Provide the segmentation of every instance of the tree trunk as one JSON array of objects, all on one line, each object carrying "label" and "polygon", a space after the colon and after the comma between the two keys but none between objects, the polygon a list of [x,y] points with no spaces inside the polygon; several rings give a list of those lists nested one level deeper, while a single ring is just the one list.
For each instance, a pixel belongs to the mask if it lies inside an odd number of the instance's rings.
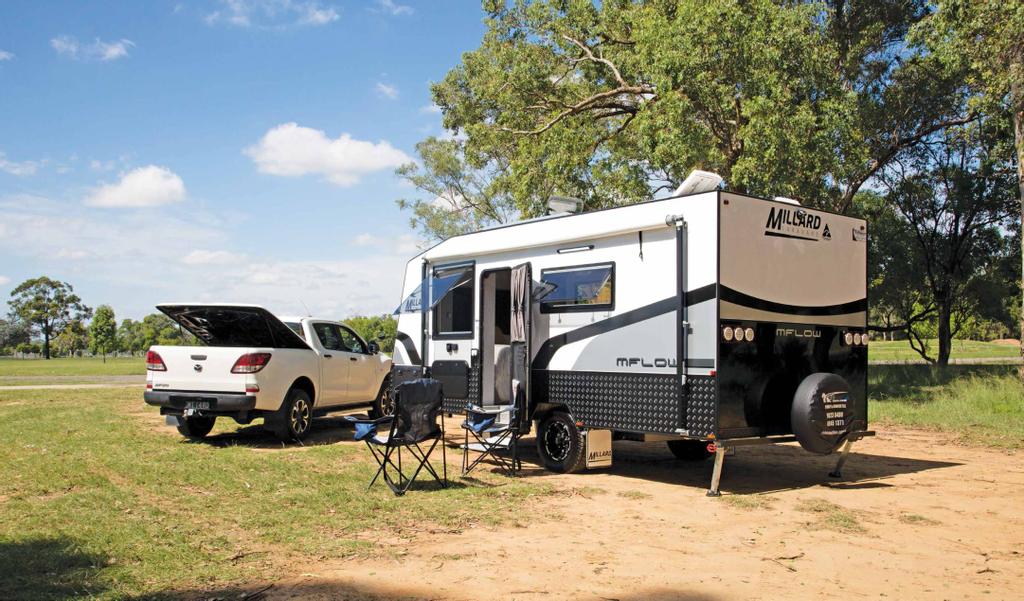
[{"label": "tree trunk", "polygon": [[50,359],[50,331],[48,326],[44,326],[43,330],[44,342],[43,353],[45,361]]},{"label": "tree trunk", "polygon": [[951,352],[951,300],[947,298],[943,298],[940,302],[939,306],[937,327],[938,349],[936,364],[944,368],[948,365]]},{"label": "tree trunk", "polygon": [[[1011,81],[1011,91],[1010,98],[1013,115],[1015,138],[1015,144],[1017,155],[1018,189],[1021,213],[1021,286],[1022,300],[1020,323],[1021,358],[1024,362],[1024,82],[1020,81],[1024,78],[1024,61],[1019,60],[1010,65]],[[1024,381],[1024,363],[1022,363],[1018,371],[1021,380]]]}]

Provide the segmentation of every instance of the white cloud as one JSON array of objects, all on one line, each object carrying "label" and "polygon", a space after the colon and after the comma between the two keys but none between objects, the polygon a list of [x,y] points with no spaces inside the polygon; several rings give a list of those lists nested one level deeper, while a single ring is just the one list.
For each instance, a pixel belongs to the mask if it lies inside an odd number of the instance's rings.
[{"label": "white cloud", "polygon": [[0,49],[0,62],[13,60],[15,58],[14,54],[8,51]]},{"label": "white cloud", "polygon": [[422,114],[442,114],[442,109],[438,105],[431,103],[433,104],[423,106],[418,110]]},{"label": "white cloud", "polygon": [[220,8],[204,17],[204,21],[209,25],[221,24],[243,28],[275,29],[298,26],[322,26],[338,20],[341,16],[333,6],[324,6],[317,0],[220,0]]},{"label": "white cloud", "polygon": [[213,251],[207,250],[194,250],[181,259],[182,263],[189,265],[224,265],[237,263],[245,258],[245,255],[222,250]]},{"label": "white cloud", "polygon": [[97,38],[92,43],[81,43],[75,36],[61,35],[50,40],[51,47],[59,54],[75,60],[88,60],[111,61],[127,57],[130,48],[136,46],[131,40],[123,39],[107,42]]},{"label": "white cloud", "polygon": [[7,160],[4,152],[0,151],[0,171],[17,176],[30,176],[35,174],[41,163],[34,161],[26,161],[18,162]]},{"label": "white cloud", "polygon": [[9,277],[4,276],[0,275],[0,286],[8,285],[11,281]]},{"label": "white cloud", "polygon": [[375,245],[379,242],[379,238],[369,233],[363,233],[356,236],[353,243],[357,246],[370,246]]},{"label": "white cloud", "polygon": [[395,16],[408,15],[412,14],[414,10],[411,6],[398,4],[393,1],[395,0],[377,0],[378,10],[385,13]]},{"label": "white cloud", "polygon": [[152,207],[182,201],[186,196],[186,190],[182,179],[167,168],[154,165],[147,165],[122,174],[120,180],[113,184],[104,184],[95,189],[85,200],[86,205],[109,208],[128,207]]},{"label": "white cloud", "polygon": [[384,83],[385,82],[376,82],[375,89],[379,96],[394,100],[398,98],[399,92],[396,86]]},{"label": "white cloud", "polygon": [[412,160],[409,156],[386,141],[372,142],[358,140],[345,133],[335,139],[329,138],[323,131],[301,126],[293,122],[279,125],[267,131],[258,143],[242,151],[256,163],[260,172],[278,176],[297,177],[314,174],[322,176],[337,186],[350,186],[356,184],[362,176],[377,171],[393,169]]}]

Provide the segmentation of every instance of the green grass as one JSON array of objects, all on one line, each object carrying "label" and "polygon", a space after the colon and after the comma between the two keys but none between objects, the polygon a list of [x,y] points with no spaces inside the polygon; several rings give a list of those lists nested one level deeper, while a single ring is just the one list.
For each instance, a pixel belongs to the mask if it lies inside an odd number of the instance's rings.
[{"label": "green grass", "polygon": [[[965,340],[954,340],[951,353],[951,359],[1004,358],[1013,358],[1020,357],[1020,346]],[[872,340],[869,346],[869,361],[901,361],[922,360],[921,356],[911,348],[908,341],[886,341]],[[931,357],[937,352],[937,339],[928,341]]]},{"label": "green grass", "polygon": [[838,505],[822,499],[809,499],[803,501],[797,506],[797,510],[810,513],[814,516],[815,520],[812,525],[819,528],[848,533],[858,533],[864,530],[858,519],[857,515],[852,511]]},{"label": "green grass", "polygon": [[734,508],[751,511],[772,509],[775,500],[771,497],[763,495],[756,495],[750,494],[748,495],[729,495],[721,497],[722,501]]},{"label": "green grass", "polygon": [[18,359],[6,357],[0,359],[0,378],[19,376],[84,376],[107,375],[145,375],[145,360],[141,357],[107,357],[105,364],[101,358],[87,358],[83,357],[67,358],[57,358],[48,360],[38,359]]},{"label": "green grass", "polygon": [[897,365],[893,366],[872,366],[869,370],[869,421],[953,432],[964,442],[1009,448],[1024,448],[1024,387],[1017,375],[1017,366],[950,366],[943,370],[929,366]]},{"label": "green grass", "polygon": [[0,391],[0,531],[0,598],[158,597],[185,589],[202,590],[251,584],[261,578],[272,578],[284,561],[302,562],[374,553],[376,540],[393,540],[399,531],[419,531],[431,527],[459,529],[470,523],[498,523],[514,515],[530,497],[552,492],[545,485],[495,476],[484,471],[470,482],[453,478],[452,489],[417,489],[398,499],[383,485],[365,490],[375,467],[364,447],[349,441],[305,447],[259,448],[191,443],[167,432],[156,412],[142,409],[138,390]]}]

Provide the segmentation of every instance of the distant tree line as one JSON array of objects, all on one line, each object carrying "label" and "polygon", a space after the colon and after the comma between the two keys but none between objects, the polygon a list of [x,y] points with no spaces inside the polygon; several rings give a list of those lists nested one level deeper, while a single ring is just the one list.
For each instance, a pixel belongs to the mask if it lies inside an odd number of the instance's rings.
[{"label": "distant tree line", "polygon": [[[195,345],[199,342],[163,313],[147,314],[142,320],[124,319],[118,324],[113,307],[103,304],[93,309],[84,304],[69,283],[42,277],[27,280],[13,290],[8,304],[10,311],[7,319],[0,319],[0,355],[40,355],[45,358],[78,356],[87,353],[104,358],[116,354],[140,355],[153,345]],[[384,352],[392,352],[397,324],[390,316],[351,317],[344,322],[368,341],[376,341]]]}]

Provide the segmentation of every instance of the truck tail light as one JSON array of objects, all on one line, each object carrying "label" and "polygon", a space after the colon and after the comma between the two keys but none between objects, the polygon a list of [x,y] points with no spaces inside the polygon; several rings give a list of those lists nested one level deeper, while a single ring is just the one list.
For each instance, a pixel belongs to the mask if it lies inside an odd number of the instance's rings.
[{"label": "truck tail light", "polygon": [[249,353],[239,357],[231,369],[231,373],[240,374],[247,374],[259,372],[268,364],[271,358],[271,353]]},{"label": "truck tail light", "polygon": [[146,360],[146,369],[149,371],[167,371],[167,368],[159,354],[151,350],[147,351]]}]

